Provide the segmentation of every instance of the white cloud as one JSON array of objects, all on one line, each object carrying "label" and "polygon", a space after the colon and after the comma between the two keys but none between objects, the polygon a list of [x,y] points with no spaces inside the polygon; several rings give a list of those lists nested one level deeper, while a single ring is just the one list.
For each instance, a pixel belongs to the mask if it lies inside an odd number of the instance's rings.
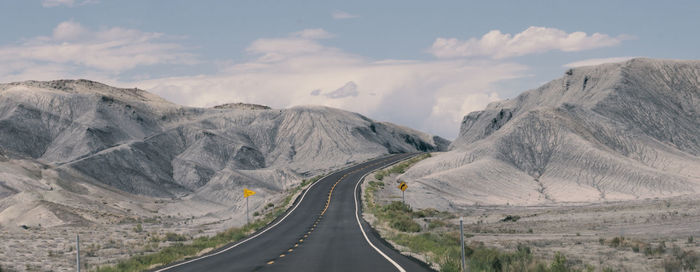
[{"label": "white cloud", "polygon": [[315,28],[317,29],[305,29],[301,31],[293,33],[292,34],[291,36],[293,36],[306,39],[323,39],[332,38],[333,36],[332,34],[320,28]]},{"label": "white cloud", "polygon": [[576,32],[568,33],[560,29],[532,26],[521,32],[514,35],[502,33],[498,30],[493,30],[487,33],[480,38],[473,38],[466,40],[461,40],[454,38],[437,38],[428,52],[440,58],[469,57],[488,57],[496,59],[500,59],[557,50],[567,52],[583,51],[597,48],[614,46],[631,37],[624,35],[613,37],[606,34],[596,33],[589,35],[584,32]]},{"label": "white cloud", "polygon": [[13,71],[7,71],[2,76],[26,74],[29,68],[35,69],[36,67],[61,65],[66,69],[75,69],[67,73],[79,74],[88,70],[95,70],[110,74],[116,74],[139,66],[169,63],[185,63],[194,61],[192,56],[184,52],[184,48],[178,44],[171,41],[161,33],[152,33],[116,27],[93,31],[73,21],[65,21],[55,27],[51,37],[38,37],[21,42],[17,44],[0,47],[0,63],[22,63],[30,65],[15,65]]},{"label": "white cloud", "polygon": [[636,57],[611,57],[609,58],[596,58],[583,60],[569,63],[563,65],[563,67],[570,68],[580,67],[585,66],[590,66],[602,64],[607,63],[613,63],[626,61]]},{"label": "white cloud", "polygon": [[332,14],[333,19],[339,20],[346,19],[351,19],[360,17],[359,15],[351,14],[347,12],[338,10],[336,12],[335,10]]},{"label": "white cloud", "polygon": [[493,88],[493,82],[524,76],[526,67],[515,63],[465,59],[425,61],[411,60],[374,60],[321,44],[319,40],[293,34],[286,37],[258,39],[246,49],[255,59],[233,65],[213,75],[204,75],[164,78],[124,83],[128,86],[137,86],[154,92],[174,102],[194,106],[208,107],[229,102],[243,102],[269,105],[276,108],[284,108],[297,105],[314,104],[340,108],[361,113],[382,121],[389,121],[449,137],[456,137],[462,117],[470,111],[481,109],[498,97]]},{"label": "white cloud", "polygon": [[54,40],[59,41],[64,41],[75,40],[89,34],[89,30],[88,30],[78,23],[71,21],[67,21],[61,23],[54,28],[53,32],[53,36]]},{"label": "white cloud", "polygon": [[187,64],[194,59],[179,45],[161,33],[151,33],[116,27],[96,30],[68,21],[58,25],[50,36],[34,38],[0,48],[0,77],[3,81],[38,80],[49,80],[61,78],[86,78],[117,86],[138,87],[151,91],[178,104],[207,107],[229,102],[243,102],[269,105],[278,108],[309,104],[323,105],[357,112],[382,121],[388,121],[444,136],[456,137],[462,117],[470,111],[481,109],[499,96],[493,88],[495,82],[525,76],[526,66],[503,61],[458,59],[444,60],[411,60],[371,59],[322,44],[322,40],[334,36],[321,29],[307,29],[278,38],[266,38],[253,41],[244,52],[250,55],[249,61],[219,66],[218,71],[211,74],[153,78],[146,71],[141,79],[118,79],[121,73],[153,64]]}]

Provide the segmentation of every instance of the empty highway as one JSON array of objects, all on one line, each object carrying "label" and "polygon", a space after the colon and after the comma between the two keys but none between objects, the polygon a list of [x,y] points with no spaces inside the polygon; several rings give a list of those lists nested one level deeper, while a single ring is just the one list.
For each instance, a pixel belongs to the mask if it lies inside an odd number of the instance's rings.
[{"label": "empty highway", "polygon": [[232,243],[202,257],[178,263],[155,271],[346,271],[430,271],[425,265],[400,254],[386,245],[378,236],[373,233],[369,225],[362,220],[359,183],[363,176],[375,170],[410,157],[413,154],[397,154],[365,162],[333,173],[321,179],[309,187],[297,200],[287,213],[261,231],[241,241]]}]

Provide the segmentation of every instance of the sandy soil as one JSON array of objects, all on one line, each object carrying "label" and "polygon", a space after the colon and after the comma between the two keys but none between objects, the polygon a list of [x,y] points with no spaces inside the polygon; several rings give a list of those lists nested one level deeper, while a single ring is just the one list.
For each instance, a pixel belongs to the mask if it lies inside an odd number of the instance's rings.
[{"label": "sandy soil", "polygon": [[160,220],[155,220],[150,223],[141,223],[142,231],[137,230],[138,223],[132,222],[125,222],[117,224],[96,224],[89,226],[64,226],[44,228],[34,226],[27,229],[21,228],[0,228],[0,236],[3,240],[0,244],[0,266],[4,270],[15,271],[75,271],[76,255],[75,247],[76,243],[76,234],[80,235],[81,262],[83,270],[92,270],[101,265],[115,263],[119,260],[138,254],[153,252],[168,245],[173,242],[163,241],[154,242],[152,237],[164,237],[166,233],[171,232],[179,234],[188,238],[212,234],[222,229],[222,224],[200,224],[187,220],[171,218],[167,218]]},{"label": "sandy soil", "polygon": [[[661,199],[652,199],[571,205],[531,206],[475,206],[451,207],[452,212],[458,218],[451,220],[450,230],[458,229],[459,217],[464,217],[465,233],[474,236],[467,239],[468,243],[482,242],[486,245],[513,251],[519,243],[529,245],[538,256],[548,260],[552,258],[556,252],[563,252],[570,262],[581,267],[586,264],[595,265],[597,272],[609,267],[616,271],[663,271],[664,259],[674,259],[674,247],[686,252],[694,251],[696,255],[700,252],[700,244],[697,240],[700,236],[700,196],[695,195]],[[391,201],[401,200],[401,191],[396,188],[396,176],[384,177],[385,188],[377,193],[379,201],[385,204]],[[663,243],[664,253],[645,254],[645,247],[656,250]],[[614,246],[612,242],[615,237],[624,237],[622,246]],[[504,220],[508,215],[512,218],[520,217],[515,221]],[[640,249],[636,253],[634,244]]]}]

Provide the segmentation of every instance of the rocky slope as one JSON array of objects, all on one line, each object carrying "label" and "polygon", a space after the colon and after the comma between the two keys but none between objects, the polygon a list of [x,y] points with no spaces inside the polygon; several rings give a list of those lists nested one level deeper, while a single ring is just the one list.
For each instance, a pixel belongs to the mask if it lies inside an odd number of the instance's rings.
[{"label": "rocky slope", "polygon": [[412,168],[402,177],[413,184],[413,196],[417,206],[437,206],[445,208],[476,204],[505,204],[528,205],[568,202],[590,202],[674,196],[699,193],[700,187],[700,61],[633,59],[626,62],[571,69],[562,77],[510,100],[492,103],[485,110],[471,113],[464,117],[459,134],[447,153],[425,161]]},{"label": "rocky slope", "polygon": [[[444,150],[449,143],[443,139],[388,123],[377,122],[355,113],[325,107],[309,106],[280,109],[248,104],[227,104],[211,108],[193,108],[176,105],[143,90],[116,88],[86,80],[61,80],[46,82],[30,81],[0,85],[0,206],[0,225],[38,223],[43,215],[45,225],[95,221],[98,216],[90,212],[93,207],[123,202],[109,211],[99,208],[102,213],[121,213],[158,212],[170,215],[223,217],[242,213],[241,189],[245,187],[258,191],[258,197],[251,199],[251,208],[260,206],[302,179],[354,162],[390,153]],[[151,207],[137,203],[153,203],[153,198],[164,204]]]}]

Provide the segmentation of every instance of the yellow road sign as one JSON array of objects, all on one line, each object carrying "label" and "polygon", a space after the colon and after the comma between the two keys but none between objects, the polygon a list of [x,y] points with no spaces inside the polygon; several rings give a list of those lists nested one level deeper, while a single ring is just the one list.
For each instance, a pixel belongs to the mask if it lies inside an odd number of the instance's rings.
[{"label": "yellow road sign", "polygon": [[407,184],[405,182],[401,182],[398,186],[398,188],[402,190],[403,191],[405,191],[407,188]]},{"label": "yellow road sign", "polygon": [[257,193],[251,190],[249,190],[245,188],[244,189],[244,198],[246,198],[255,194]]}]

